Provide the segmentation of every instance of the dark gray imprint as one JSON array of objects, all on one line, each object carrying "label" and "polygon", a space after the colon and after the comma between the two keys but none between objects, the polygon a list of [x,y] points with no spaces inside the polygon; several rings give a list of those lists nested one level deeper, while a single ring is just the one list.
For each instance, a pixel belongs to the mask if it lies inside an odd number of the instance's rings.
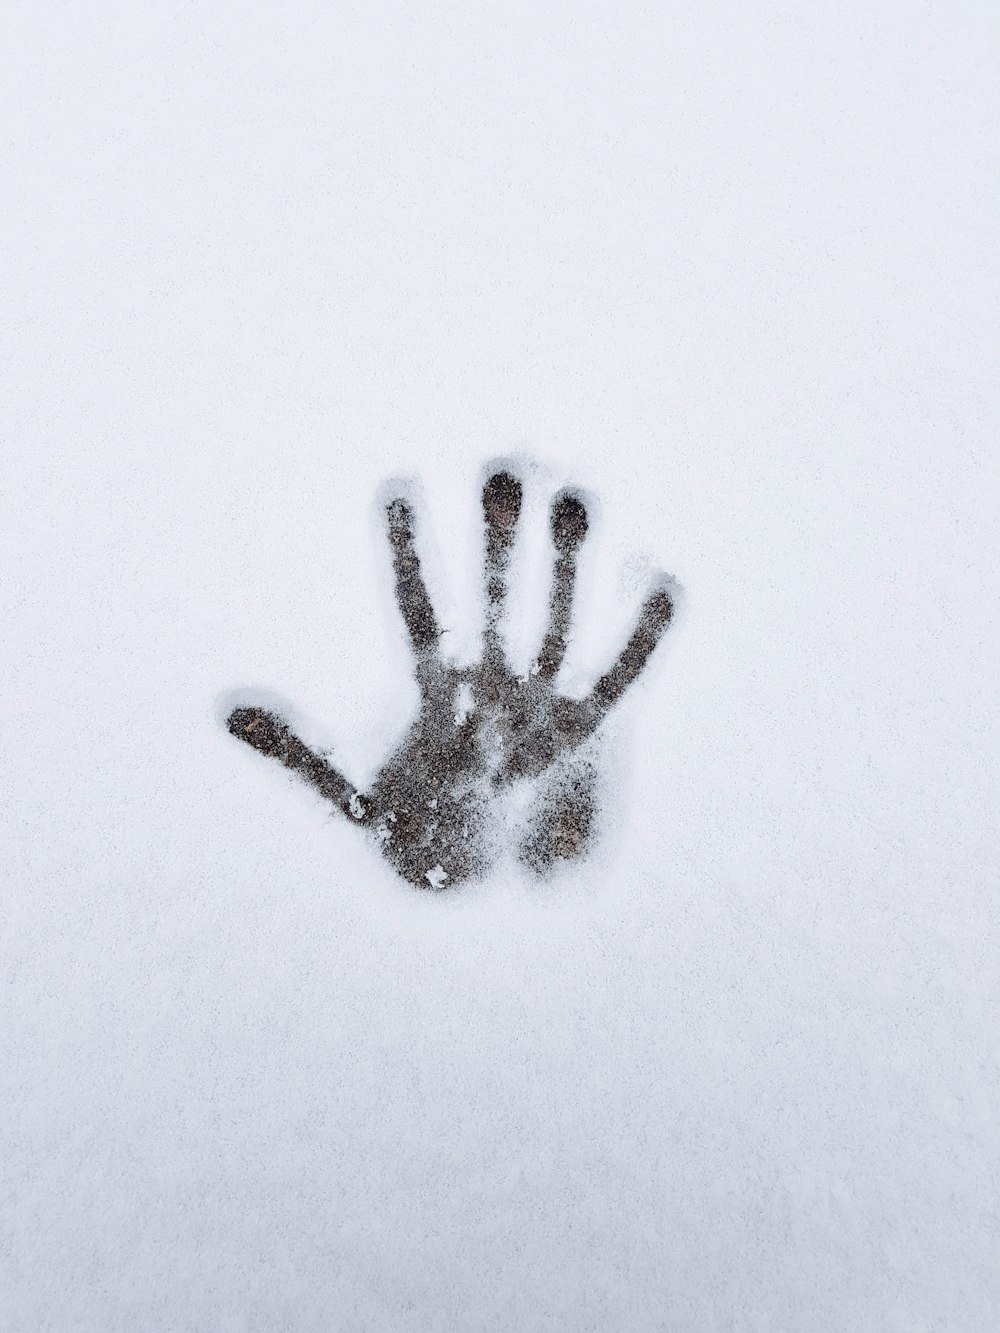
[{"label": "dark gray imprint", "polygon": [[671,619],[674,605],[667,589],[659,586],[644,602],[635,628],[612,668],[601,677],[582,701],[559,696],[553,686],[567,649],[578,551],[589,524],[583,500],[567,490],[556,496],[551,507],[551,532],[556,554],[547,630],[533,670],[523,679],[510,668],[501,643],[500,626],[507,590],[507,573],[522,501],[522,483],[507,471],[497,471],[484,485],[486,618],[482,657],[476,666],[458,668],[443,661],[439,649],[441,632],[424,582],[415,545],[415,513],[407,499],[392,499],[385,511],[394,567],[396,598],[411,641],[420,696],[420,711],[406,738],[388,760],[368,793],[359,793],[343,775],[293,734],[282,717],[258,707],[238,707],[227,718],[230,732],[300,775],[355,823],[368,830],[396,870],[417,887],[445,888],[485,872],[502,852],[497,813],[499,797],[515,783],[538,778],[518,853],[523,863],[539,875],[586,852],[594,832],[596,769],[584,746],[615,703],[639,675]]}]

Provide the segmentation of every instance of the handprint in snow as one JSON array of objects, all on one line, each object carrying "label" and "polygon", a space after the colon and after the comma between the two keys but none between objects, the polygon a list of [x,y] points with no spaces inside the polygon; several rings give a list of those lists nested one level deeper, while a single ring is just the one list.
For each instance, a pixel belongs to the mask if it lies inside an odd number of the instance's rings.
[{"label": "handprint in snow", "polygon": [[526,823],[516,840],[520,861],[541,877],[557,863],[584,855],[594,834],[597,771],[588,743],[610,710],[640,674],[673,616],[672,582],[662,578],[643,603],[636,626],[616,661],[582,700],[557,694],[555,681],[567,649],[578,552],[589,528],[585,504],[574,492],[562,491],[553,500],[550,517],[555,559],[547,629],[538,657],[525,678],[509,666],[500,638],[508,568],[522,502],[522,483],[505,469],[488,477],[482,495],[486,532],[485,567],[486,619],[481,660],[470,668],[452,665],[440,655],[441,631],[424,582],[415,543],[415,512],[408,499],[394,498],[385,509],[398,604],[411,642],[420,697],[419,713],[404,741],[390,756],[368,792],[359,792],[342,774],[295,735],[282,717],[261,707],[235,707],[228,717],[228,731],[300,775],[355,823],[367,830],[395,869],[415,886],[442,889],[486,872],[503,852],[505,822],[496,815],[507,791],[516,784],[533,784]]}]

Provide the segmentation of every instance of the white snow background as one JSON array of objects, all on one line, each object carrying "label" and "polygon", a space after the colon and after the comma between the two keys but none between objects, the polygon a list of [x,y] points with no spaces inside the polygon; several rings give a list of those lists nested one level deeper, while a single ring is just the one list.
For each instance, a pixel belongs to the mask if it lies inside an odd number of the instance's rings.
[{"label": "white snow background", "polygon": [[[0,931],[0,1327],[4,1330],[994,1330],[1000,1326],[1000,1004],[997,853],[1000,230],[1000,14],[994,4],[669,2],[661,5],[15,3],[2,19],[2,887]],[[544,612],[547,495],[566,482],[591,490],[601,511],[585,553],[569,679],[583,686],[613,658],[656,568],[685,586],[684,610],[611,724],[607,828],[595,859],[540,888],[509,868],[451,894],[420,893],[398,880],[363,836],[300,782],[228,735],[218,717],[227,690],[277,692],[360,783],[403,731],[417,699],[373,499],[388,476],[416,476],[425,500],[420,540],[450,651],[477,650],[482,467],[506,454],[534,460],[510,631],[526,657]]]}]

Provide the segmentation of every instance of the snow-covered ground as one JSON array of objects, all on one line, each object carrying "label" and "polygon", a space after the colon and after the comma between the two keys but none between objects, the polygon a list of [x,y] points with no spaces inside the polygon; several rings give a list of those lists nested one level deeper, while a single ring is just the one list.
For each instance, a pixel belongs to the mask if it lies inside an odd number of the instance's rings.
[{"label": "snow-covered ground", "polygon": [[[7,1333],[78,1330],[996,1330],[1000,1325],[1000,914],[998,910],[1000,406],[1000,19],[992,3],[511,5],[15,3],[3,18],[2,813],[0,984],[0,1327]],[[684,585],[682,613],[607,729],[605,831],[594,858],[541,887],[510,867],[451,893],[417,893],[315,793],[229,735],[219,720],[233,691],[282,698],[359,785],[405,730],[417,698],[375,501],[388,477],[415,477],[427,517],[420,537],[448,651],[466,661],[478,651],[481,469],[499,456],[519,458],[531,479],[513,583],[512,655],[527,664],[545,618],[548,495],[571,482],[597,497],[565,681],[581,691],[614,656],[656,568]]]}]

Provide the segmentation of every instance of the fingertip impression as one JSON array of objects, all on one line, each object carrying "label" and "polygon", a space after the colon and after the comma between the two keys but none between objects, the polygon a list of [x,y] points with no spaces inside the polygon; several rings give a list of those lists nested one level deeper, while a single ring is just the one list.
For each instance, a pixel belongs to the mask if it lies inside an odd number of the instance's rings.
[{"label": "fingertip impression", "polygon": [[482,496],[484,513],[487,523],[492,527],[502,531],[510,531],[519,517],[523,495],[523,487],[521,481],[511,473],[502,469],[490,476],[484,487]]},{"label": "fingertip impression", "polygon": [[553,500],[551,511],[551,527],[554,544],[561,554],[565,554],[576,548],[586,537],[589,525],[587,510],[582,498],[575,492],[566,490],[559,493]]}]

